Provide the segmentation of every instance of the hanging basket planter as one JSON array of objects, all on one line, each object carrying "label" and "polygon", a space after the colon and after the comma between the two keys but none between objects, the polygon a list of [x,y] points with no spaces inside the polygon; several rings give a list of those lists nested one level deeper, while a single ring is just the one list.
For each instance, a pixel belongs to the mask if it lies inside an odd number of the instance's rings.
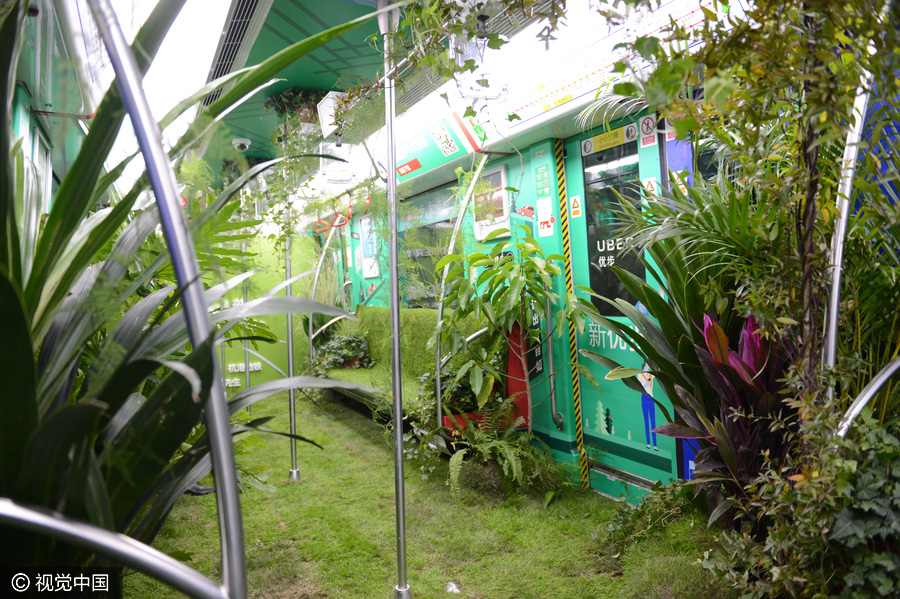
[{"label": "hanging basket planter", "polygon": [[291,116],[296,116],[300,122],[314,124],[318,123],[317,105],[327,94],[326,90],[306,89],[291,87],[269,97],[264,104],[265,110],[273,110],[284,121]]}]

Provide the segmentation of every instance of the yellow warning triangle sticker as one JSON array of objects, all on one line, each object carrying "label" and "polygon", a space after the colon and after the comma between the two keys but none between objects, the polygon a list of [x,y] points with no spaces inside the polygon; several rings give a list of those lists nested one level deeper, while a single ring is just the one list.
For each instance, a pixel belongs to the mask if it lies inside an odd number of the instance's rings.
[{"label": "yellow warning triangle sticker", "polygon": [[580,196],[574,196],[570,198],[570,205],[571,215],[573,218],[580,217],[582,214],[580,199]]}]

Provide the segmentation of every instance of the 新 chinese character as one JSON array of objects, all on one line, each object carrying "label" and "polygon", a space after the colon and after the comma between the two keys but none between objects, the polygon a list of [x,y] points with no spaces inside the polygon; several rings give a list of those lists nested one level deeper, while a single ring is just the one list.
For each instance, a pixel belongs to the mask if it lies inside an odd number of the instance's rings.
[{"label": "\u65b0 chinese character", "polygon": [[600,325],[596,323],[590,322],[588,325],[589,340],[588,340],[590,347],[599,347],[603,345],[603,337]]}]

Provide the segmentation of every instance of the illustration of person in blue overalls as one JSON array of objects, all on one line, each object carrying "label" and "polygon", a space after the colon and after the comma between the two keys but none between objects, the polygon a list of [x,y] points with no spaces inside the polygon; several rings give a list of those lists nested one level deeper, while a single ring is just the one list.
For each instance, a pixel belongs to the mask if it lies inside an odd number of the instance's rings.
[{"label": "illustration of person in blue overalls", "polygon": [[653,375],[646,369],[648,366],[645,362],[644,366],[645,370],[636,376],[645,392],[641,394],[642,402],[642,407],[647,448],[650,449],[651,445],[651,434],[653,450],[658,451],[656,435],[652,430],[656,428],[655,419],[655,403],[652,397]]}]

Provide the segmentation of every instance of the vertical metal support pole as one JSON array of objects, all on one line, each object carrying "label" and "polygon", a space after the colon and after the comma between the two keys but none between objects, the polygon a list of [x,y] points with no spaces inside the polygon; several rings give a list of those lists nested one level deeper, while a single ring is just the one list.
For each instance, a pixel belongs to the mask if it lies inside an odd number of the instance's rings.
[{"label": "vertical metal support pole", "polygon": [[[830,263],[831,285],[828,301],[825,326],[825,338],[823,352],[823,368],[832,369],[836,363],[838,321],[840,308],[840,292],[844,246],[850,210],[850,200],[853,190],[853,180],[855,175],[860,143],[862,136],[873,78],[871,73],[864,70],[860,77],[860,81],[853,108],[853,122],[848,133],[842,160],[841,178],[838,189],[837,206],[840,215],[835,225],[832,241]],[[891,9],[892,1],[888,0],[882,9],[881,20],[884,21]],[[826,393],[830,401],[834,398],[834,386],[829,386]],[[870,48],[875,49],[870,42]]]},{"label": "vertical metal support pole", "polygon": [[546,298],[545,303],[546,335],[546,354],[548,357],[549,381],[550,389],[550,401],[551,417],[558,430],[563,430],[564,426],[564,420],[562,414],[558,412],[555,378],[555,363],[552,339],[554,328],[552,321],[552,313],[550,300]]},{"label": "vertical metal support pole", "polygon": [[[244,370],[245,390],[250,388],[250,357],[249,340],[244,339]],[[245,280],[243,283],[243,302],[245,305],[248,301],[248,291],[249,281]],[[242,243],[242,252],[246,253],[247,247],[247,242],[245,239]],[[247,406],[247,411],[249,415],[251,412],[251,406]]]},{"label": "vertical metal support pole", "polygon": [[343,310],[348,310],[348,303],[345,292],[345,287],[344,285],[347,279],[346,260],[347,259],[346,254],[345,242],[343,234],[343,227],[340,227],[338,232],[340,263],[340,283],[339,281],[340,299]]},{"label": "vertical metal support pole", "polygon": [[[289,378],[294,376],[293,322],[292,321],[292,313],[288,311],[287,316],[287,338],[288,366],[287,370]],[[295,481],[299,481],[300,477],[297,465],[297,453],[296,438],[290,438],[291,450],[291,469],[289,473],[290,480]],[[289,400],[290,433],[293,437],[296,433],[295,394],[294,388],[290,388],[288,392]],[[288,235],[285,247],[285,257],[286,281],[292,277],[291,266],[292,235]],[[286,288],[286,297],[291,297],[292,293],[292,287],[289,283]]]},{"label": "vertical metal support pole", "polygon": [[[220,344],[220,363],[222,371],[222,376],[223,386],[225,387],[227,396],[227,380],[226,349],[226,345],[223,340]],[[226,301],[224,295],[220,300],[220,310],[226,310]],[[220,277],[220,282],[224,282],[224,277]]]},{"label": "vertical metal support pole", "polygon": [[[90,7],[116,74],[116,81],[134,128],[160,212],[161,223],[171,255],[173,268],[179,286],[183,291],[184,314],[192,344],[196,347],[205,342],[213,333],[203,295],[203,288],[193,243],[180,204],[173,171],[162,145],[161,135],[142,88],[142,77],[113,10],[108,0],[90,0]],[[244,555],[243,529],[228,409],[223,388],[214,358],[212,384],[205,412],[215,479],[225,597],[243,599],[247,598],[246,567]]]},{"label": "vertical metal support pole", "polygon": [[[390,249],[389,255],[391,284],[390,291],[391,317],[394,448],[395,477],[396,521],[398,581],[394,589],[394,599],[411,599],[412,595],[406,577],[405,501],[403,448],[403,428],[400,328],[400,305],[398,257],[398,216],[396,186],[396,165],[395,144],[393,128],[395,107],[394,82],[390,76],[393,71],[391,53],[392,35],[398,25],[399,11],[395,9],[387,13],[378,14],[379,29],[384,39],[385,89],[385,107],[387,150],[387,199],[389,207]],[[386,8],[389,0],[378,0],[378,9]]]}]

